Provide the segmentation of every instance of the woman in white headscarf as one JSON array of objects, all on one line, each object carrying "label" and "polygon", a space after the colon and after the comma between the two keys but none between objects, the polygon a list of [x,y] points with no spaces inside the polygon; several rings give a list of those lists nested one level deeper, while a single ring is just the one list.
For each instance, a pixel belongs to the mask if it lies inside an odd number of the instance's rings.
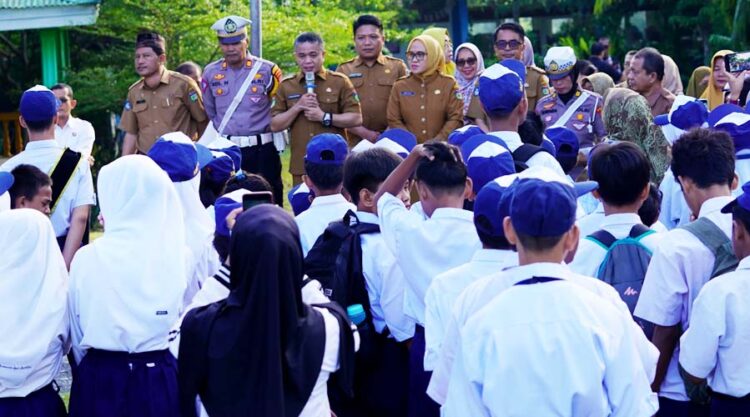
[{"label": "woman in white headscarf", "polygon": [[67,312],[68,273],[49,219],[40,212],[30,209],[17,209],[0,213],[0,248],[4,249],[0,260],[0,353],[0,416],[46,416],[57,417],[66,415],[64,404],[53,386],[53,381],[61,369],[63,357],[69,346],[69,326]]},{"label": "woman in white headscarf", "polygon": [[186,284],[186,254],[183,212],[177,193],[167,174],[147,156],[132,155],[123,157],[101,169],[98,179],[98,196],[105,229],[103,236],[78,251],[71,265],[69,303],[74,356],[78,366],[71,390],[70,416],[179,417],[177,409],[177,378],[176,360],[167,350],[171,327],[178,319]]},{"label": "woman in white headscarf", "polygon": [[485,68],[482,55],[477,46],[471,43],[463,43],[456,48],[454,61],[456,64],[455,76],[463,101],[463,113],[465,117],[474,93],[475,85],[479,78],[482,72]]}]

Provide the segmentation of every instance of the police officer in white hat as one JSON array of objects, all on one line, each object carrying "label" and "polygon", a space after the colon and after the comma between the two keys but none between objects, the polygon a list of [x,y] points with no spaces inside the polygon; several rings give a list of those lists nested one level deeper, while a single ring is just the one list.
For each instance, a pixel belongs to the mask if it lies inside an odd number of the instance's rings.
[{"label": "police officer in white hat", "polygon": [[[248,51],[248,31],[251,21],[243,17],[231,15],[218,20],[211,27],[217,34],[223,58],[209,64],[205,68],[201,82],[206,110],[215,130],[222,136],[239,146],[242,153],[242,170],[262,175],[273,187],[275,200],[279,205],[283,200],[283,188],[281,180],[281,163],[278,151],[274,143],[283,144],[283,133],[272,134],[269,127],[271,117],[270,112],[273,97],[281,79],[282,74],[280,68],[272,62],[251,55]],[[238,105],[232,105],[235,97],[240,98]]]}]

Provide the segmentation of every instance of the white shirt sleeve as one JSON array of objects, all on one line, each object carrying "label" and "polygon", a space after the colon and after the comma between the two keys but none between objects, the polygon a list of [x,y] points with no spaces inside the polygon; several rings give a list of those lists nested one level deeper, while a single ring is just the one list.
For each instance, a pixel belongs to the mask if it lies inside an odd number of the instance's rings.
[{"label": "white shirt sleeve", "polygon": [[80,125],[82,127],[75,145],[78,152],[81,152],[83,159],[87,159],[92,153],[95,140],[95,132],[93,127],[89,122],[81,121]]},{"label": "white shirt sleeve", "polygon": [[409,230],[420,224],[423,220],[419,215],[412,213],[408,210],[400,199],[386,192],[377,202],[377,207],[381,233],[385,241],[387,246],[394,256],[398,257],[400,251],[400,247],[403,243],[403,236],[407,234]]},{"label": "white shirt sleeve", "polygon": [[452,314],[446,327],[444,339],[439,352],[427,390],[427,394],[436,402],[440,404],[445,404],[449,390],[449,386],[453,380],[452,373],[454,369],[454,363],[460,339],[459,327],[454,316]]},{"label": "white shirt sleeve", "polygon": [[390,332],[397,341],[401,342],[413,337],[415,328],[415,322],[404,313],[404,305],[405,279],[402,271],[393,257],[389,256],[390,260],[383,262],[383,268],[381,272],[380,304],[382,308],[385,322]]},{"label": "white shirt sleeve", "polygon": [[[88,162],[84,157],[82,157],[74,174],[78,176],[77,193],[73,201],[73,207],[75,208],[86,205],[94,205],[96,202],[92,177]],[[75,182],[75,179],[70,180]]]},{"label": "white shirt sleeve", "polygon": [[445,334],[444,324],[448,318],[444,316],[450,314],[452,306],[448,306],[444,305],[441,295],[443,291],[440,287],[440,275],[433,280],[428,288],[425,297],[425,346],[424,369],[430,371],[434,370],[439,360],[441,346],[444,340]]},{"label": "white shirt sleeve", "polygon": [[463,417],[467,416],[478,417],[491,417],[490,411],[484,405],[482,395],[482,384],[475,381],[477,373],[482,371],[481,358],[474,356],[483,349],[469,342],[470,352],[463,352],[466,343],[460,342],[457,346],[456,356],[450,376],[450,381],[441,413],[442,417]]},{"label": "white shirt sleeve", "polygon": [[713,291],[709,281],[700,292],[693,305],[689,327],[680,339],[680,351],[679,362],[686,371],[697,378],[706,378],[715,368],[718,361],[718,352],[720,343],[726,333],[726,307],[723,298],[720,293]]}]

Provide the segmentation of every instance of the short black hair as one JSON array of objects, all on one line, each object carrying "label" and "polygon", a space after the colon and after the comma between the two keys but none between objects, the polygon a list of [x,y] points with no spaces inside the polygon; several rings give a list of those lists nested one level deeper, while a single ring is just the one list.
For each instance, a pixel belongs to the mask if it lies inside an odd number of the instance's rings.
[{"label": "short black hair", "polygon": [[663,194],[659,189],[657,184],[651,181],[648,198],[644,202],[638,212],[640,218],[642,223],[647,226],[651,226],[658,221],[660,214],[660,210]]},{"label": "short black hair", "polygon": [[598,147],[589,164],[589,175],[591,179],[598,182],[599,186],[597,190],[604,202],[614,206],[624,206],[636,202],[639,196],[650,181],[651,165],[645,152],[637,145],[631,142],[620,142],[613,145],[603,144]]},{"label": "short black hair", "polygon": [[343,181],[344,187],[351,197],[352,201],[355,205],[359,203],[359,193],[363,188],[375,193],[380,185],[397,166],[404,160],[391,151],[381,148],[373,148],[363,152],[350,154],[345,161],[343,168]]},{"label": "short black hair", "polygon": [[467,169],[462,159],[459,149],[453,145],[438,141],[429,141],[423,145],[434,157],[433,159],[423,158],[419,161],[416,171],[416,179],[426,185],[434,194],[439,195],[446,193],[459,195],[464,193],[467,175]]},{"label": "short black hair", "polygon": [[714,185],[731,185],[734,179],[735,163],[735,149],[732,139],[726,132],[710,130],[703,128],[694,128],[683,134],[673,145],[671,168],[675,178],[679,181],[679,177],[690,178],[699,188],[704,189]]},{"label": "short black hair", "polygon": [[598,56],[602,53],[607,49],[601,42],[595,42],[591,47],[590,53],[594,56]]},{"label": "short black hair", "polygon": [[323,49],[324,43],[322,37],[318,33],[314,32],[303,32],[296,37],[294,43],[295,46],[302,43],[308,43],[319,44]]},{"label": "short black hair", "polygon": [[382,35],[383,29],[383,25],[380,19],[373,15],[365,14],[367,15],[362,15],[357,18],[353,23],[353,35],[357,36],[356,35],[357,30],[362,26],[367,25],[371,25],[377,27]]},{"label": "short black hair", "polygon": [[201,70],[201,67],[196,63],[192,61],[186,61],[176,67],[175,71],[181,74],[188,76],[195,74],[197,75]]},{"label": "short black hair", "polygon": [[541,118],[535,111],[528,111],[524,122],[519,125],[518,129],[518,133],[523,143],[541,146],[543,141],[543,126]]},{"label": "short black hair", "polygon": [[493,40],[493,45],[497,40],[498,33],[502,30],[512,31],[519,35],[523,43],[525,39],[525,31],[519,23],[515,22],[504,22],[497,27],[494,33]]},{"label": "short black hair", "polygon": [[304,162],[305,173],[315,186],[322,190],[332,190],[340,186],[343,181],[343,165],[314,163],[309,161]]},{"label": "short black hair", "polygon": [[506,250],[512,249],[512,246],[505,236],[499,236],[491,235],[485,232],[487,230],[492,230],[491,220],[484,215],[475,215],[473,221],[480,240],[484,246],[489,249]]},{"label": "short black hair", "polygon": [[536,253],[547,251],[555,247],[562,239],[564,235],[547,237],[540,237],[527,235],[516,232],[516,235],[521,246],[526,250]]},{"label": "short black hair", "polygon": [[143,31],[137,34],[136,40],[136,44],[135,49],[143,48],[144,47],[148,47],[152,49],[156,55],[164,55],[166,51],[166,42],[163,36],[161,36],[158,32],[152,31]]},{"label": "short black hair", "polygon": [[579,76],[579,75],[586,76],[596,73],[598,71],[597,67],[592,64],[589,60],[582,59],[577,61],[574,67],[576,71],[576,75]]},{"label": "short black hair", "polygon": [[750,211],[737,204],[732,208],[732,216],[733,220],[737,222],[742,224],[746,231],[750,231]]},{"label": "short black hair", "polygon": [[54,117],[49,119],[40,121],[32,121],[24,119],[27,128],[30,132],[34,132],[36,133],[45,131],[52,127],[54,123]]},{"label": "short black hair", "polygon": [[639,58],[643,60],[642,67],[647,74],[656,73],[657,79],[661,81],[664,77],[665,65],[663,57],[657,49],[650,47],[645,47],[638,51],[633,57],[633,59]]},{"label": "short black hair", "polygon": [[273,189],[269,182],[261,175],[250,173],[242,170],[238,171],[228,180],[224,189],[221,193],[223,195],[240,189],[244,189],[253,192],[269,191],[273,193]]},{"label": "short black hair", "polygon": [[51,178],[44,172],[35,166],[27,164],[20,164],[14,168],[11,172],[14,178],[14,182],[8,191],[11,202],[11,208],[15,208],[15,199],[22,196],[29,200],[33,199],[39,192],[42,187],[53,185],[52,184]]},{"label": "short black hair", "polygon": [[50,90],[54,91],[55,90],[64,90],[66,95],[73,100],[74,96],[73,90],[70,85],[63,83],[57,83],[50,88]]}]

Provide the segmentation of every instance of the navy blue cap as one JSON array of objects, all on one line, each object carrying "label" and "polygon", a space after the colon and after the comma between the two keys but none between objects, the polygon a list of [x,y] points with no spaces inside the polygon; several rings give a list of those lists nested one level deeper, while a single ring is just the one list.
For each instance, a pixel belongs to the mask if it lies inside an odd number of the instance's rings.
[{"label": "navy blue cap", "polygon": [[[505,237],[503,226],[503,222],[504,218],[510,215],[510,210],[509,200],[505,201],[504,196],[508,193],[513,182],[517,178],[517,174],[511,174],[489,182],[478,192],[474,202],[473,210],[474,214],[474,224],[478,231],[486,235],[494,237]],[[477,221],[481,217],[487,218],[486,222]]]},{"label": "navy blue cap", "polygon": [[556,149],[555,145],[550,139],[543,136],[542,142],[541,142],[540,146],[552,155],[556,157],[557,153],[557,149]]},{"label": "navy blue cap", "polygon": [[725,103],[718,106],[712,110],[709,114],[707,118],[707,122],[709,127],[713,127],[722,119],[728,115],[732,113],[743,113],[744,111],[740,106],[733,104],[729,103]]},{"label": "navy blue cap", "polygon": [[35,122],[36,121],[44,121],[51,120],[57,113],[60,102],[51,90],[44,86],[40,85],[36,85],[23,93],[20,100],[19,111],[24,120]]},{"label": "navy blue cap", "polygon": [[563,126],[558,127],[553,127],[549,128],[544,132],[546,136],[554,145],[555,149],[555,153],[558,158],[563,157],[570,157],[577,159],[578,154],[580,147],[578,139],[575,133],[570,129]]},{"label": "navy blue cap", "polygon": [[535,178],[519,178],[513,187],[510,215],[513,226],[517,233],[534,237],[548,237],[559,236],[569,231],[575,222],[577,204],[574,189],[560,181],[547,181]]},{"label": "navy blue cap", "polygon": [[327,133],[315,135],[309,142],[306,149],[305,161],[318,164],[343,165],[348,153],[348,147],[346,142],[340,134]]},{"label": "navy blue cap", "polygon": [[310,207],[312,198],[310,197],[314,197],[314,193],[305,183],[300,183],[289,191],[287,196],[295,216],[296,216],[305,211]]},{"label": "navy blue cap", "polygon": [[736,152],[747,149],[750,149],[750,114],[742,113],[730,113],[715,123],[714,129],[727,132],[732,138],[734,143]]},{"label": "navy blue cap", "polygon": [[224,153],[229,156],[232,160],[235,168],[235,170],[239,170],[242,164],[241,150],[239,146],[232,142],[222,137],[217,137],[216,139],[206,145],[208,149],[215,151],[220,151]]},{"label": "navy blue cap", "polygon": [[215,184],[221,184],[226,183],[237,170],[231,157],[225,153],[220,151],[208,151],[212,159],[201,168],[202,175],[211,182]]},{"label": "navy blue cap", "polygon": [[731,213],[734,207],[738,205],[744,209],[750,212],[750,181],[743,184],[742,189],[743,193],[722,208],[721,211],[723,213]]},{"label": "navy blue cap", "polygon": [[214,159],[214,155],[212,153],[208,148],[203,145],[199,144],[195,144],[197,154],[197,158],[198,164],[200,169],[203,169],[207,165]]},{"label": "navy blue cap", "polygon": [[390,150],[405,159],[411,151],[417,144],[416,136],[412,133],[404,129],[398,128],[389,129],[380,134],[376,140],[375,147],[380,147]]},{"label": "navy blue cap", "polygon": [[216,229],[215,231],[217,235],[228,237],[230,236],[230,232],[226,224],[226,218],[232,210],[242,207],[242,196],[251,192],[242,188],[222,196],[217,199],[214,204],[214,212]]},{"label": "navy blue cap", "polygon": [[479,81],[479,98],[484,108],[488,113],[503,114],[508,114],[516,108],[523,98],[525,94],[524,84],[525,82],[525,67],[521,61],[513,60],[503,60],[501,63],[495,64],[484,70],[481,75]]},{"label": "navy blue cap", "polygon": [[458,147],[462,147],[463,143],[473,136],[482,134],[486,133],[482,129],[475,125],[466,125],[462,127],[457,129],[456,129],[449,134],[448,139],[448,143]]},{"label": "navy blue cap", "polygon": [[180,182],[189,180],[195,177],[199,171],[198,160],[198,153],[195,146],[191,140],[183,132],[170,132],[160,137],[154,144],[148,152],[148,156],[156,162],[169,176],[173,182]]},{"label": "navy blue cap", "polygon": [[684,131],[694,127],[702,126],[708,120],[708,108],[701,102],[692,97],[684,95],[676,96],[669,113],[656,116],[654,120],[655,125],[663,126],[670,124],[679,129]]},{"label": "navy blue cap", "polygon": [[14,176],[9,172],[0,172],[0,195],[1,195],[8,191],[12,186],[14,182]]},{"label": "navy blue cap", "polygon": [[466,164],[469,177],[472,179],[474,192],[478,193],[485,184],[501,176],[511,174],[515,172],[515,167],[512,155],[503,141],[496,137],[491,135],[481,134],[483,135],[476,135],[467,140],[461,147],[461,152]]}]

